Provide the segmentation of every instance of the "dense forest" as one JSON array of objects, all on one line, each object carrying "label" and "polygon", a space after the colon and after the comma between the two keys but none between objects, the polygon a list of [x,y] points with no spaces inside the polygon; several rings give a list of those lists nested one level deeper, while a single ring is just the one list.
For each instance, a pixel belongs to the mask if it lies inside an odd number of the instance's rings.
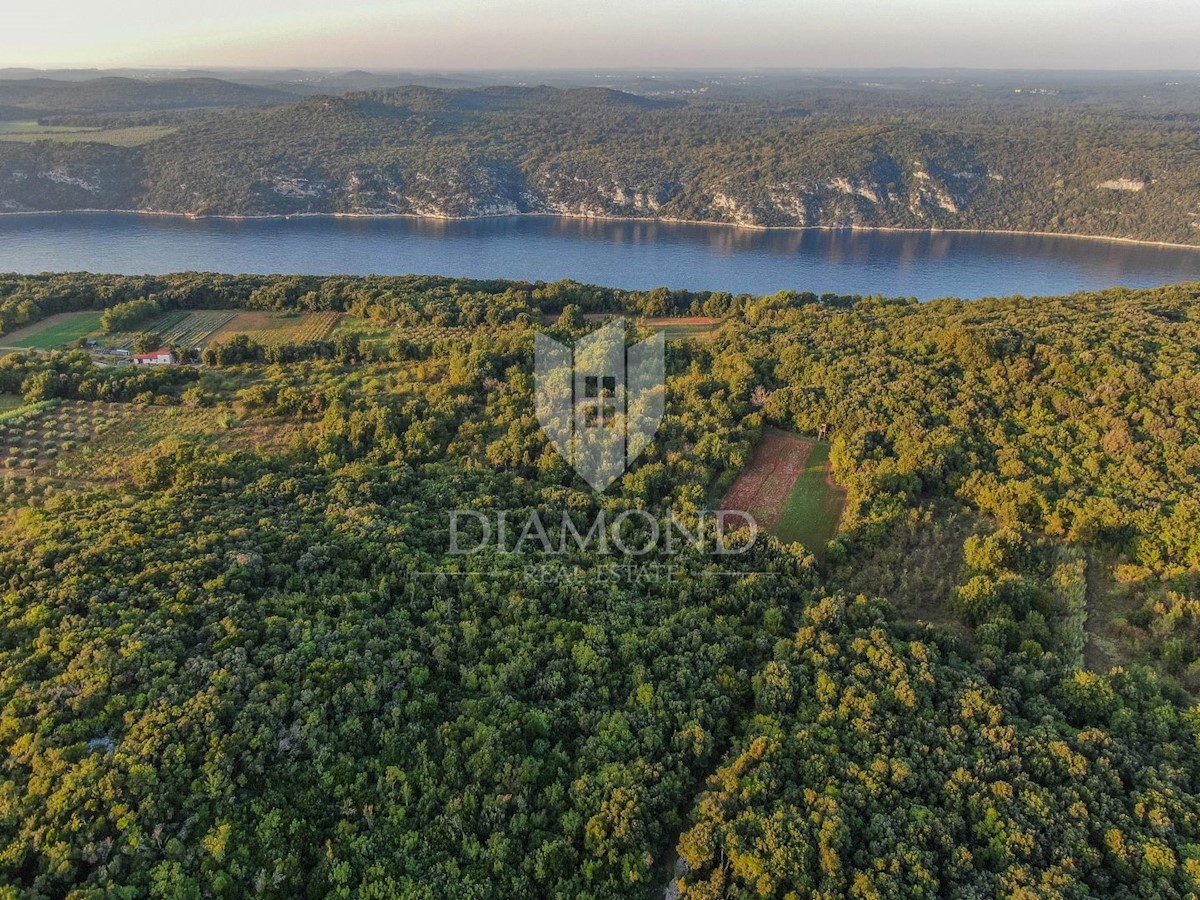
[{"label": "dense forest", "polygon": [[[444,217],[537,214],[702,220],[762,226],[945,228],[1061,232],[1191,244],[1200,242],[1200,151],[1195,83],[1044,88],[1025,77],[1004,85],[953,85],[891,78],[887,83],[803,79],[753,91],[720,84],[686,87],[632,83],[645,94],[603,87],[489,86],[453,89],[416,85],[295,99],[279,89],[191,79],[145,86],[115,78],[82,83],[0,82],[0,118],[27,118],[40,111],[42,121],[117,129],[59,139],[51,132],[0,140],[0,211],[134,209],[199,215],[386,214]],[[183,98],[214,109],[178,110]]]},{"label": "dense forest", "polygon": [[[418,277],[322,278],[189,274],[140,278],[83,275],[0,276],[0,318],[6,331],[53,314],[90,308],[117,322],[153,309],[339,310],[373,325],[372,337],[265,348],[245,339],[211,347],[207,364],[146,369],[99,365],[81,349],[0,358],[0,593],[1,882],[5,896],[659,897],[674,876],[683,897],[1195,896],[1200,882],[1200,284],[1030,299],[916,301],[787,292],[763,297]],[[591,516],[635,509],[695,522],[741,469],[766,425],[808,433],[832,425],[832,471],[849,495],[839,534],[823,549],[763,539],[745,556],[720,556],[704,545],[637,559],[674,565],[671,577],[612,578],[610,558],[596,552],[451,555],[447,512],[461,508]],[[715,316],[721,324],[709,340],[668,342],[666,413],[659,433],[623,481],[596,495],[548,444],[534,416],[533,332],[577,339],[604,313]],[[57,469],[27,478],[16,456],[48,420],[65,432]]]}]

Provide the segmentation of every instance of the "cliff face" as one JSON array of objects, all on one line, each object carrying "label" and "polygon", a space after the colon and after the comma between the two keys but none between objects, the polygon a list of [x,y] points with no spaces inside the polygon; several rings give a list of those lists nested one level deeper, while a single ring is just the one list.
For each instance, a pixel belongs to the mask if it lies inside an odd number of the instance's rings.
[{"label": "cliff face", "polygon": [[876,124],[832,119],[780,119],[767,113],[654,106],[610,92],[535,91],[441,92],[426,89],[349,98],[321,98],[287,106],[212,116],[138,149],[94,144],[0,144],[0,210],[137,209],[202,215],[379,214],[456,217],[526,214],[679,219],[761,226],[973,228],[1067,232],[1200,244],[1200,148],[1195,135],[1145,135],[1135,130],[1117,134],[1030,129],[1016,136],[978,124]]},{"label": "cliff face", "polygon": [[736,182],[692,185],[687,191],[677,182],[663,180],[653,184],[581,179],[565,184],[553,172],[540,177],[542,205],[546,210],[569,215],[684,218],[756,226],[838,226],[900,224],[948,226],[953,218],[967,215],[973,193],[971,186],[949,181],[898,180],[880,184],[858,174],[826,180],[770,182],[764,185],[743,185]]},{"label": "cliff face", "polygon": [[43,142],[38,144],[0,143],[0,213],[88,209],[127,209],[139,191],[141,175],[136,156],[127,150],[95,144],[76,144]]},{"label": "cliff face", "polygon": [[0,152],[0,211],[131,209],[205,215],[284,215],[301,213],[398,214],[437,217],[471,217],[539,213],[591,217],[682,218],[758,226],[946,224],[970,218],[972,204],[985,184],[983,174],[931,177],[918,160],[909,172],[882,182],[862,172],[808,181],[787,180],[747,186],[729,178],[684,185],[682,179],[644,175],[624,176],[612,166],[551,165],[526,172],[511,163],[468,160],[457,164],[437,163],[428,168],[356,166],[344,173],[285,164],[256,172],[253,179],[237,172],[211,186],[172,167],[149,172],[136,153],[97,145],[21,145],[18,152]]},{"label": "cliff face", "polygon": [[[97,146],[61,145],[62,149],[26,146],[25,153],[0,153],[0,211],[131,209],[206,215],[283,215],[303,213],[396,214],[451,218],[540,213],[590,217],[679,218],[758,226],[945,224],[968,216],[979,185],[961,178],[935,179],[918,169],[907,178],[883,184],[857,174],[809,182],[785,181],[753,186],[702,183],[686,186],[677,178],[623,177],[602,167],[594,171],[576,166],[552,166],[528,172],[506,162],[469,162],[423,169],[375,169],[362,165],[343,175],[282,165],[251,178],[233,176],[207,191],[204,184],[166,172],[148,173],[135,154],[113,148],[94,153]],[[162,198],[164,181],[173,196]]]}]

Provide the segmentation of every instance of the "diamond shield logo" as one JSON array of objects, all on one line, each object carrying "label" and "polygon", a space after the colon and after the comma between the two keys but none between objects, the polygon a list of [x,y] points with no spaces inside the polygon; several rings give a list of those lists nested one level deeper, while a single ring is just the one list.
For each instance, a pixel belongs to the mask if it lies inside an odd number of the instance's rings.
[{"label": "diamond shield logo", "polygon": [[618,318],[577,341],[573,349],[541,334],[535,334],[535,402],[538,420],[553,445],[594,490],[602,491],[621,476],[651,440],[660,425],[664,409],[664,338],[662,332],[634,346],[625,347],[625,318]]}]

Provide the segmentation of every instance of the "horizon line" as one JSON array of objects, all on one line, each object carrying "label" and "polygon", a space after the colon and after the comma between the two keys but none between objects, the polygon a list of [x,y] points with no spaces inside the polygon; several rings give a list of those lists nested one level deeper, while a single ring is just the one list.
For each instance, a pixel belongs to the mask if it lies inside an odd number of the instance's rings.
[{"label": "horizon line", "polygon": [[832,66],[810,67],[761,66],[610,66],[600,65],[513,67],[420,67],[407,68],[367,67],[359,65],[322,66],[295,64],[271,66],[190,63],[175,65],[135,64],[115,65],[9,65],[0,67],[0,72],[24,71],[47,72],[104,72],[135,70],[173,72],[193,70],[273,72],[301,71],[339,73],[361,72],[367,74],[467,74],[612,72],[617,73],[670,72],[740,73],[757,72],[788,74],[835,72],[845,73],[858,72],[951,72],[974,73],[1121,74],[1126,75],[1172,73],[1200,76],[1200,68],[1089,67],[949,66]]}]

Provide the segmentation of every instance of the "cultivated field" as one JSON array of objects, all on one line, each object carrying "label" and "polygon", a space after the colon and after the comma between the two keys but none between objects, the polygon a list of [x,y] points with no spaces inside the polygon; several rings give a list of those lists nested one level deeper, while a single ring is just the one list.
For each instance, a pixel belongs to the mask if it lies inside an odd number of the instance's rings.
[{"label": "cultivated field", "polygon": [[[751,514],[758,524],[783,541],[801,543],[818,556],[836,532],[844,504],[844,492],[833,482],[828,465],[829,444],[768,428],[759,444],[747,468],[737,479],[720,504],[723,509],[745,511]],[[740,525],[740,519],[730,518],[730,526]]]},{"label": "cultivated field", "polygon": [[236,312],[225,310],[199,310],[195,311],[169,311],[145,323],[134,331],[113,333],[99,338],[99,343],[106,348],[130,350],[137,336],[142,333],[151,333],[157,335],[159,345],[177,345],[189,349],[203,345],[212,333],[234,318]]},{"label": "cultivated field", "polygon": [[236,314],[228,311],[214,310],[190,311],[181,320],[165,325],[155,325],[150,329],[160,336],[162,344],[177,344],[189,348],[201,345],[233,318]]},{"label": "cultivated field", "polygon": [[210,445],[215,452],[250,448],[264,452],[283,452],[302,424],[254,418],[240,419],[228,409],[200,408],[80,401],[50,401],[24,405],[19,398],[0,394],[0,508],[49,497],[62,487],[99,486],[129,480],[139,460],[168,441],[178,440]]},{"label": "cultivated field", "polygon": [[101,348],[131,350],[137,337],[144,333],[155,334],[159,345],[177,345],[190,349],[245,334],[261,344],[272,344],[318,340],[328,337],[338,324],[340,313],[328,312],[290,314],[273,312],[243,312],[232,310],[172,310],[164,313],[127,332],[103,333],[100,326],[101,312],[95,311],[66,313],[53,316],[0,338],[0,348],[35,349],[47,350],[67,347],[81,338],[94,338]]},{"label": "cultivated field", "polygon": [[134,415],[135,407],[127,404],[75,401],[47,401],[21,406],[0,415],[0,467],[6,475],[34,476],[49,475],[56,472],[62,460]]},{"label": "cultivated field", "polygon": [[240,334],[244,334],[260,344],[266,345],[321,340],[329,336],[337,324],[341,314],[337,312],[298,313],[246,311],[237,313],[211,337],[210,343],[226,341]]},{"label": "cultivated field", "polygon": [[29,348],[47,350],[62,347],[99,330],[101,313],[91,311],[56,314],[29,326],[0,337],[0,346],[25,349]]}]

